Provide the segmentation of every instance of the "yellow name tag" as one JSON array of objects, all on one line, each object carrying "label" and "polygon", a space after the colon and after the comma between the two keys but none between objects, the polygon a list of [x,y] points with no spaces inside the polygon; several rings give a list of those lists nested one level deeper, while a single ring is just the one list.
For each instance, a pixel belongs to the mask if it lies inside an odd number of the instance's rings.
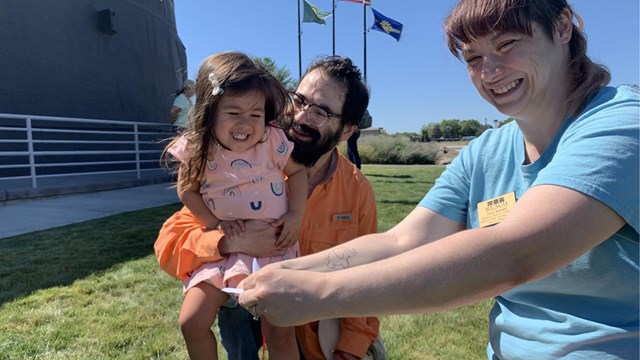
[{"label": "yellow name tag", "polygon": [[515,204],[515,192],[511,192],[491,199],[480,202],[477,205],[479,223],[480,227],[487,227],[499,223],[504,220],[509,212]]}]

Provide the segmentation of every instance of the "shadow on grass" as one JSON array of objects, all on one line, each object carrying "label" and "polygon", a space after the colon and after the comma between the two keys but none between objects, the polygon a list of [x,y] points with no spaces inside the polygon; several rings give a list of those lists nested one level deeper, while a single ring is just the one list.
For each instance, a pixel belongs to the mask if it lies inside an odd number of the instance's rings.
[{"label": "shadow on grass", "polygon": [[0,256],[0,306],[5,303],[30,294],[38,290],[58,286],[66,286],[72,284],[75,280],[84,278],[92,274],[104,271],[120,263],[148,256],[154,253],[153,246],[160,227],[169,216],[180,208],[180,203],[166,206],[120,214],[104,218],[8,238],[0,240],[1,249]]}]

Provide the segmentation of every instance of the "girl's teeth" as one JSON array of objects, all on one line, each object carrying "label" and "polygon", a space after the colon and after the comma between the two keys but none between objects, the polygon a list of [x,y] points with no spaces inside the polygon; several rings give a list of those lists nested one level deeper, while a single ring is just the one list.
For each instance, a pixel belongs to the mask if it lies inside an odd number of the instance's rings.
[{"label": "girl's teeth", "polygon": [[249,136],[246,134],[233,133],[232,136],[234,139],[239,140],[244,140]]}]

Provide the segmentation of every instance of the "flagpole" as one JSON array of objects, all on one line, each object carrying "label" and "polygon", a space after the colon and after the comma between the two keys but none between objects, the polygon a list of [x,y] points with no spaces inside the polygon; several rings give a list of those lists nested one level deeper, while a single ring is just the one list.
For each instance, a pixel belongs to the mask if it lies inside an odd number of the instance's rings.
[{"label": "flagpole", "polygon": [[332,3],[332,55],[335,56],[335,0],[333,0]]},{"label": "flagpole", "polygon": [[298,55],[299,75],[299,81],[301,78],[301,62],[302,64],[301,57],[301,29],[300,8],[300,0],[297,0],[298,18]]},{"label": "flagpole", "polygon": [[366,24],[366,0],[362,0],[363,6],[363,33],[364,47],[363,45],[364,51],[364,68],[363,66],[364,74],[364,79],[366,82],[367,76],[367,58],[366,43],[367,45],[366,36],[366,31],[367,33]]}]

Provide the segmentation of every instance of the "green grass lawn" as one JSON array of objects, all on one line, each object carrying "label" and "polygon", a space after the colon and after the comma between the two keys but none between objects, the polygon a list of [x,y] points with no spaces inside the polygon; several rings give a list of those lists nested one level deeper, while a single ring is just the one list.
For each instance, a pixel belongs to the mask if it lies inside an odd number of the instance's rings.
[{"label": "green grass lawn", "polygon": [[[181,206],[177,204],[122,214],[105,218],[0,240],[2,248],[0,255],[0,360],[17,359],[188,359],[177,322],[182,295],[180,282],[168,276],[158,268],[153,250],[153,244],[159,228],[166,218]],[[390,359],[484,359],[487,336],[487,318],[491,301],[437,314],[381,316],[381,331]],[[363,170],[374,186],[378,204],[380,231],[387,230],[409,213],[430,187],[444,168],[429,166],[365,166]]]}]

